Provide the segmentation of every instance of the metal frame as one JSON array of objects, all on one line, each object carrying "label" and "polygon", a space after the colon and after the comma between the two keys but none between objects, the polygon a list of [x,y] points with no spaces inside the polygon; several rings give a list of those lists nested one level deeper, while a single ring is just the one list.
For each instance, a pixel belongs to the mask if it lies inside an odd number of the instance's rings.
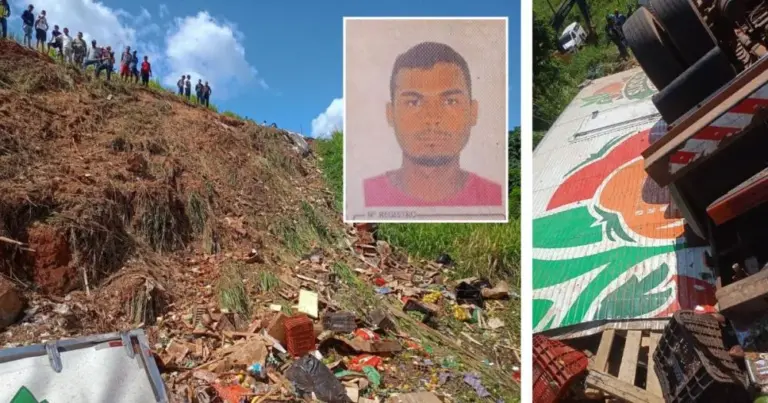
[{"label": "metal frame", "polygon": [[[700,160],[692,162],[674,174],[669,172],[669,160],[670,156],[701,130],[708,126],[721,116],[725,114],[752,94],[768,83],[768,58],[764,58],[740,74],[703,103],[699,108],[693,110],[677,121],[664,137],[647,148],[642,154],[645,160],[645,168],[649,175],[661,186],[665,186],[680,178],[699,164]],[[737,137],[741,134],[742,130],[731,137]]]},{"label": "metal frame", "polygon": [[71,339],[53,341],[41,344],[5,349],[0,349],[0,364],[7,362],[28,358],[38,357],[47,355],[54,371],[58,373],[64,368],[60,353],[92,347],[108,342],[119,341],[123,344],[126,354],[131,358],[135,358],[135,352],[133,347],[134,339],[140,348],[140,357],[156,398],[156,403],[168,403],[169,399],[161,375],[153,357],[151,356],[149,344],[144,331],[140,329],[136,329],[126,332],[119,332],[87,336]]}]

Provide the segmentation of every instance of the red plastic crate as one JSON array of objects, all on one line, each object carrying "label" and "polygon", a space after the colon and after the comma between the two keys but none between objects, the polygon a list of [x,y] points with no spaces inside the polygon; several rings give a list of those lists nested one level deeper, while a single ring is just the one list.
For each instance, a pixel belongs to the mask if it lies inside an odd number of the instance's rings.
[{"label": "red plastic crate", "polygon": [[534,403],[552,403],[563,397],[574,380],[586,371],[588,364],[588,359],[585,354],[570,347],[556,340],[552,340],[542,335],[535,335],[533,341],[533,365]]},{"label": "red plastic crate", "polygon": [[286,350],[294,357],[303,355],[315,349],[315,336],[313,322],[305,315],[296,315],[289,318],[284,321],[284,326],[286,337]]}]

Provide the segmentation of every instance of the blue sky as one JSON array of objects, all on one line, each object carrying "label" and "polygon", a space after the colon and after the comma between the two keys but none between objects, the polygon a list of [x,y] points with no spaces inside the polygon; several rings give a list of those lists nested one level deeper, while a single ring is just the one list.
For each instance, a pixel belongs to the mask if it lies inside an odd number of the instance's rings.
[{"label": "blue sky", "polygon": [[258,121],[275,122],[281,127],[308,135],[312,133],[312,120],[324,113],[337,113],[331,106],[334,100],[342,98],[342,17],[348,16],[509,16],[509,66],[510,128],[520,125],[520,99],[519,0],[389,0],[385,1],[337,0],[329,2],[278,0],[203,1],[199,0],[152,2],[147,0],[11,0],[14,15],[9,24],[12,31],[20,31],[19,17],[23,7],[30,2],[36,6],[35,14],[44,8],[47,12],[49,25],[68,26],[71,32],[83,31],[86,37],[121,50],[126,44],[151,57],[155,77],[171,87],[180,74],[189,73],[193,77],[211,81],[213,89],[212,100],[221,110],[230,110]]}]

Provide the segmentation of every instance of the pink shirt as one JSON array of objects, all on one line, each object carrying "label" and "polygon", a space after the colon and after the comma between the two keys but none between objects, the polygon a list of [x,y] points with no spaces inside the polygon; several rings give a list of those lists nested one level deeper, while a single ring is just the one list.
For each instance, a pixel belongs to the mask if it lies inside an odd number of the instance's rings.
[{"label": "pink shirt", "polygon": [[435,206],[502,206],[502,187],[498,184],[483,178],[473,173],[469,173],[463,189],[448,199],[437,201],[425,201],[411,197],[396,187],[389,178],[388,173],[364,180],[365,207],[412,207]]}]

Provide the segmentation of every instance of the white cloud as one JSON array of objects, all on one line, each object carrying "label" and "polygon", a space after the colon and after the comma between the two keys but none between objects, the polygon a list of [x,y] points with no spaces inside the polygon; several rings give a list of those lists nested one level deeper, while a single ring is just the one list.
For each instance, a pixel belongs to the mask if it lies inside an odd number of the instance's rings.
[{"label": "white cloud", "polygon": [[160,18],[163,18],[169,15],[169,10],[166,4],[160,4],[159,7],[159,14]]},{"label": "white cloud", "polygon": [[167,33],[166,40],[165,60],[168,68],[163,78],[163,83],[174,88],[179,77],[183,74],[192,76],[195,82],[199,79],[210,82],[216,97],[225,99],[248,84],[255,83],[266,90],[269,86],[258,74],[257,70],[249,64],[245,57],[245,49],[241,43],[244,37],[233,24],[225,21],[219,21],[204,11],[194,16],[175,19],[174,27]]},{"label": "white cloud", "polygon": [[312,128],[311,135],[313,137],[326,137],[331,135],[335,131],[343,129],[344,110],[343,99],[341,98],[337,98],[332,101],[325,111],[317,116],[311,123]]},{"label": "white cloud", "polygon": [[[100,2],[92,0],[36,0],[34,3],[36,16],[41,10],[46,10],[49,26],[59,25],[61,29],[68,27],[73,37],[78,31],[82,32],[89,43],[93,38],[101,45],[109,45],[116,49],[120,49],[127,45],[136,46],[137,42],[136,30],[122,21],[130,21],[135,18],[129,13],[121,9],[113,9]],[[14,4],[22,10],[29,4],[29,0],[16,0]]]},{"label": "white cloud", "polygon": [[134,23],[136,25],[140,25],[147,22],[152,19],[152,15],[151,14],[146,8],[142,7],[141,6],[141,11],[139,15],[135,18]]}]

